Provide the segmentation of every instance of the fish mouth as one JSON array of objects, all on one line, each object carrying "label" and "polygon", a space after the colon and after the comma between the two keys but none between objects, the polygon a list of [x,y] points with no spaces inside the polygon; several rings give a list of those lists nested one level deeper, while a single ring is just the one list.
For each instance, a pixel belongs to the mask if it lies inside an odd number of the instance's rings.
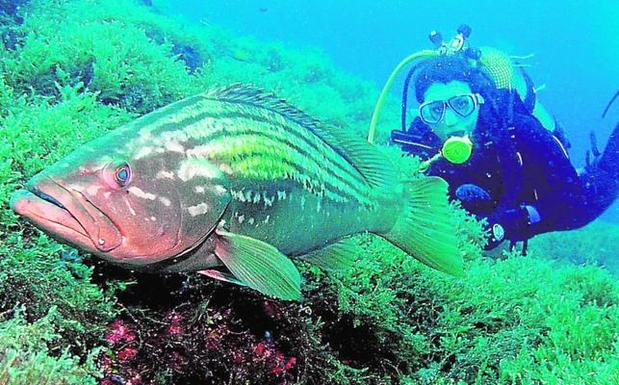
[{"label": "fish mouth", "polygon": [[38,227],[65,242],[76,245],[88,251],[95,253],[108,252],[119,246],[122,241],[122,236],[116,225],[100,210],[78,191],[67,188],[48,177],[35,177],[27,184],[26,189],[16,191],[11,198],[10,205],[13,211],[31,221]]}]

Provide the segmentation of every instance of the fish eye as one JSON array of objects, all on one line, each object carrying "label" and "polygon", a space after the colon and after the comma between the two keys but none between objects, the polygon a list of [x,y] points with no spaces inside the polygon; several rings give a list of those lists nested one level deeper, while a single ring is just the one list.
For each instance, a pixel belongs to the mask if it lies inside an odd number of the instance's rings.
[{"label": "fish eye", "polygon": [[120,187],[124,187],[129,184],[129,183],[131,179],[131,170],[129,165],[125,163],[121,166],[117,168],[114,175],[115,175],[115,179],[117,183],[118,183]]}]

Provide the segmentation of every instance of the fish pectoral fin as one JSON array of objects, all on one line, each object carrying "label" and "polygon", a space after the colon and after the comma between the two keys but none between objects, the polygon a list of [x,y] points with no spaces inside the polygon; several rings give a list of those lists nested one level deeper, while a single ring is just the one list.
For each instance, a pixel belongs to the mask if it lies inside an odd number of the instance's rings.
[{"label": "fish pectoral fin", "polygon": [[324,247],[301,256],[299,258],[316,265],[328,271],[342,272],[351,269],[356,260],[367,253],[361,246],[356,243],[353,237],[347,237]]},{"label": "fish pectoral fin", "polygon": [[217,239],[215,243],[215,254],[239,282],[264,294],[287,300],[301,300],[301,295],[300,285],[301,281],[300,273],[290,259],[273,246],[257,239],[216,229]]},{"label": "fish pectoral fin", "polygon": [[222,281],[239,285],[243,286],[247,286],[245,283],[239,280],[231,274],[217,270],[211,269],[207,269],[209,270],[204,270],[198,271],[198,273],[209,277],[215,279]]}]

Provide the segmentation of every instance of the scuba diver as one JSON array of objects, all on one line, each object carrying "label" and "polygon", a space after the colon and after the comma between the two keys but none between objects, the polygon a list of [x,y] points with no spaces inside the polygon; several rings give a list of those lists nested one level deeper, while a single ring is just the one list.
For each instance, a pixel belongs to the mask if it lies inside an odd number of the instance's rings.
[{"label": "scuba diver", "polygon": [[[453,41],[445,43],[437,32],[429,36],[439,49],[410,56],[394,71],[383,92],[389,87],[395,76],[408,62],[424,58],[409,71],[405,84],[403,99],[402,130],[392,131],[391,141],[401,145],[404,152],[423,158],[426,174],[443,177],[448,182],[450,199],[458,199],[464,208],[478,218],[486,220],[489,237],[486,249],[491,249],[508,239],[512,248],[521,240],[525,254],[528,239],[538,234],[579,228],[599,217],[619,195],[619,125],[613,129],[604,152],[599,152],[592,135],[593,162],[587,155],[587,166],[579,173],[571,163],[566,149],[570,146],[560,127],[540,105],[530,78],[505,55],[496,50],[469,48],[466,40],[472,31],[466,26],[461,26]],[[406,120],[408,91],[411,79],[416,99],[420,104],[415,118],[408,127]],[[382,94],[374,114],[368,139],[372,141],[376,122],[384,94]]]}]

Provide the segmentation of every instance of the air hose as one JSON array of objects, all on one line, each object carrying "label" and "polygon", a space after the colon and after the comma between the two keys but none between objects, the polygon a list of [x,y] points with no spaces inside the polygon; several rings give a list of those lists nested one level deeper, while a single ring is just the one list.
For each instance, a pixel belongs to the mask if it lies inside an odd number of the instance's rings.
[{"label": "air hose", "polygon": [[402,70],[410,63],[421,58],[426,58],[435,56],[439,56],[437,52],[433,50],[423,50],[410,55],[402,60],[392,72],[385,84],[376,103],[371,120],[368,133],[368,142],[373,144],[376,134],[376,129],[381,113],[382,108],[385,102],[387,96],[395,80]]}]

